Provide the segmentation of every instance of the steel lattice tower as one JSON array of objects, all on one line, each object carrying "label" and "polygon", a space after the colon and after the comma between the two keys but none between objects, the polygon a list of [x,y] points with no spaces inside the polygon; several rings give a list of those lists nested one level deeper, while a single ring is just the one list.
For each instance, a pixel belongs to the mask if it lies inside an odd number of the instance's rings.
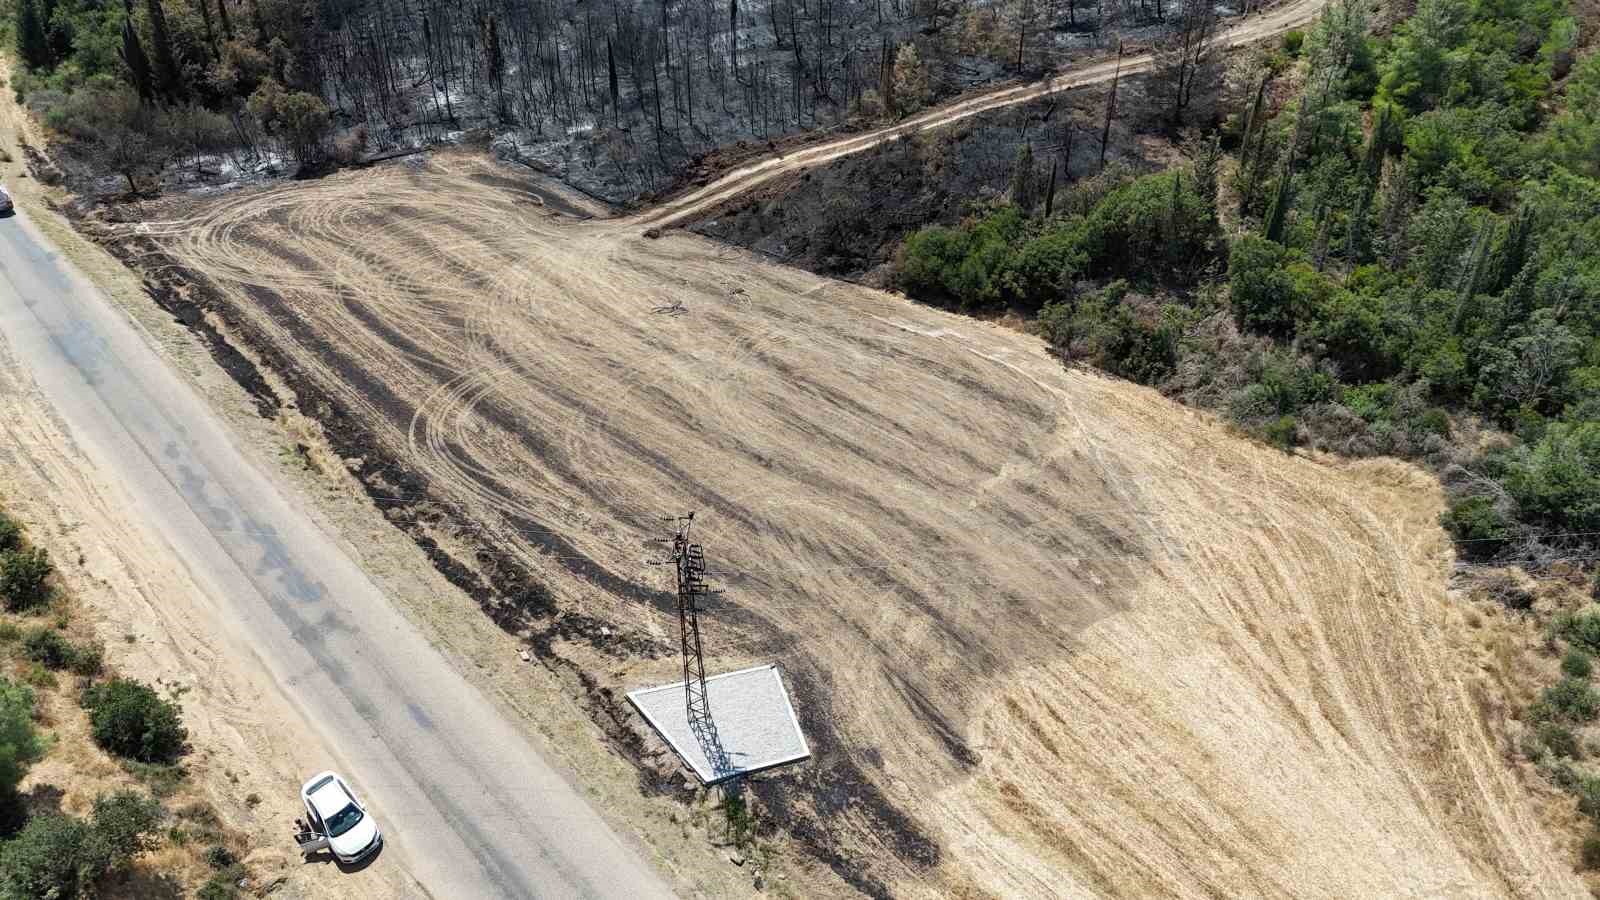
[{"label": "steel lattice tower", "polygon": [[705,579],[706,569],[704,550],[700,544],[690,542],[689,535],[694,516],[693,512],[677,519],[678,529],[673,541],[672,559],[676,572],[681,646],[687,719],[715,775],[720,778],[732,771],[720,741],[710,707],[706,681],[699,617],[700,600],[713,592],[709,590]]}]

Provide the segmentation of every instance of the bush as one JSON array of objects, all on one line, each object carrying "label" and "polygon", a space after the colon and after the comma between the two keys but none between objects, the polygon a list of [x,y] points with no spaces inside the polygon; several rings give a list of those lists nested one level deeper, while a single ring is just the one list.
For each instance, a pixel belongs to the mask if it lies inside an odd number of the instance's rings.
[{"label": "bush", "polygon": [[0,644],[7,644],[14,643],[20,640],[22,633],[20,626],[12,622],[0,622]]},{"label": "bush", "polygon": [[1298,444],[1298,423],[1295,417],[1291,415],[1284,415],[1267,425],[1264,430],[1264,438],[1274,446],[1287,452]]},{"label": "bush", "polygon": [[1594,870],[1600,867],[1600,833],[1592,832],[1582,840],[1580,847],[1580,865],[1583,870]]},{"label": "bush", "polygon": [[1567,721],[1576,722],[1587,722],[1593,720],[1600,711],[1600,697],[1586,682],[1571,678],[1566,678],[1557,684],[1544,690],[1541,699],[1555,715]]},{"label": "bush", "polygon": [[35,610],[50,600],[50,588],[47,580],[53,569],[46,551],[40,548],[9,550],[0,555],[0,599],[8,611],[15,612]]},{"label": "bush", "polygon": [[1573,789],[1577,794],[1579,811],[1593,820],[1600,820],[1600,778],[1590,777],[1581,777]]},{"label": "bush", "polygon": [[82,704],[89,709],[93,736],[99,746],[115,755],[146,763],[169,763],[180,754],[187,734],[181,723],[181,714],[177,705],[162,698],[148,685],[136,681],[119,678],[85,689]]},{"label": "bush", "polygon": [[18,835],[0,846],[0,898],[76,898],[105,868],[92,858],[94,851],[90,827],[85,822],[58,813],[48,812],[33,817]]},{"label": "bush", "polygon": [[233,900],[240,895],[236,886],[238,882],[247,876],[247,872],[242,865],[235,864],[212,876],[196,893],[197,900]]},{"label": "bush", "polygon": [[58,631],[47,626],[37,626],[28,630],[23,639],[24,652],[27,658],[53,670],[65,669],[73,665],[77,658],[76,648]]},{"label": "bush", "polygon": [[135,791],[123,790],[107,796],[98,797],[94,805],[91,840],[94,856],[106,871],[123,869],[137,855],[157,846],[162,810],[158,802]]},{"label": "bush", "polygon": [[22,531],[19,525],[7,515],[0,513],[0,551],[12,551],[20,548]]},{"label": "bush", "polygon": [[1285,53],[1292,57],[1298,56],[1303,46],[1305,38],[1305,34],[1299,30],[1291,30],[1284,33],[1282,40],[1282,46]]},{"label": "bush", "polygon": [[207,864],[212,868],[218,870],[226,869],[237,862],[235,855],[225,846],[219,844],[212,846],[205,851],[204,858]]},{"label": "bush", "polygon": [[1590,612],[1576,615],[1564,615],[1556,619],[1553,625],[1555,632],[1591,655],[1600,653],[1600,614]]},{"label": "bush", "polygon": [[73,659],[70,665],[71,671],[75,674],[86,677],[93,677],[99,675],[103,671],[104,655],[103,648],[98,645],[90,644],[74,645],[73,652]]},{"label": "bush", "polygon": [[1246,235],[1233,242],[1229,255],[1230,300],[1235,321],[1242,330],[1253,330],[1282,335],[1292,333],[1298,320],[1302,318],[1306,310],[1297,293],[1295,281],[1287,267],[1297,257],[1294,253],[1278,244],[1252,235]]},{"label": "bush", "polygon": [[1578,648],[1569,648],[1562,660],[1561,669],[1564,675],[1578,679],[1587,679],[1592,671],[1592,660],[1589,654]]},{"label": "bush", "polygon": [[1580,757],[1581,750],[1578,739],[1571,729],[1556,723],[1545,723],[1539,726],[1537,734],[1539,742],[1557,757],[1573,759]]},{"label": "bush", "polygon": [[34,696],[31,688],[0,677],[0,794],[9,794],[14,791],[26,773],[29,766],[43,756],[44,748],[33,721]]},{"label": "bush", "polygon": [[1440,515],[1440,524],[1457,541],[1457,551],[1462,557],[1477,560],[1488,560],[1505,548],[1511,534],[1509,521],[1490,497],[1479,495],[1454,500],[1446,511]]}]

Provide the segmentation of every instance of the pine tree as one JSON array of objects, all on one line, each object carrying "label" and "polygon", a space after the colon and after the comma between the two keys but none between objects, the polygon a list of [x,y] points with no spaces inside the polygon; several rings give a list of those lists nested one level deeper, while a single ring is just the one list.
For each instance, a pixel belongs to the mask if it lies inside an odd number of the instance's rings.
[{"label": "pine tree", "polygon": [[50,60],[49,43],[40,11],[35,0],[19,0],[17,14],[16,32],[15,36],[17,55],[28,68],[43,69],[48,67]]},{"label": "pine tree", "polygon": [[1529,204],[1525,203],[1519,207],[1515,216],[1507,225],[1507,234],[1497,254],[1493,281],[1486,288],[1486,293],[1498,293],[1506,289],[1526,265],[1529,244],[1534,222],[1533,212]]},{"label": "pine tree", "polygon": [[1293,172],[1287,165],[1279,181],[1278,188],[1274,196],[1264,227],[1264,238],[1283,245],[1285,227],[1292,194]]},{"label": "pine tree", "polygon": [[608,73],[608,86],[614,125],[618,123],[619,109],[619,81],[611,38],[608,36],[606,40]]},{"label": "pine tree", "polygon": [[1053,159],[1048,184],[1045,196],[1045,203],[1044,216],[1047,220],[1052,216],[1056,189],[1058,165],[1058,161]]},{"label": "pine tree", "polygon": [[124,0],[126,14],[124,23],[121,56],[130,73],[131,80],[142,102],[148,103],[154,99],[154,93],[150,63],[143,49],[133,24],[132,7],[132,0]]},{"label": "pine tree", "polygon": [[154,46],[154,82],[157,94],[163,99],[170,101],[181,99],[185,92],[180,66],[173,47],[171,36],[160,0],[146,0],[146,8],[150,21],[152,39]]},{"label": "pine tree", "polygon": [[1478,290],[1484,279],[1488,262],[1490,237],[1495,226],[1492,220],[1482,223],[1469,254],[1468,263],[1463,272],[1458,287],[1457,305],[1452,329],[1454,333],[1461,334],[1477,313],[1476,301]]},{"label": "pine tree", "polygon": [[1031,142],[1024,141],[1018,153],[1011,184],[1011,199],[1013,204],[1025,214],[1030,213],[1036,204],[1034,177],[1034,163]]},{"label": "pine tree", "polygon": [[1214,138],[1202,146],[1195,158],[1193,166],[1194,180],[1194,189],[1206,210],[1209,221],[1214,225],[1218,222],[1217,198],[1219,185],[1219,174],[1222,155],[1220,145],[1220,139]]}]

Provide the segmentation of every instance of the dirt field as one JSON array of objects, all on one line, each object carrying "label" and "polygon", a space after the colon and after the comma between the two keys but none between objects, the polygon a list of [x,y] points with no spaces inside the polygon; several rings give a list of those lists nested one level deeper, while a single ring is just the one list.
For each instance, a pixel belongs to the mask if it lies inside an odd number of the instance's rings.
[{"label": "dirt field", "polygon": [[216,311],[293,387],[395,522],[457,551],[452,562],[499,589],[478,595],[495,620],[582,668],[600,696],[671,678],[676,666],[665,570],[650,565],[667,515],[697,508],[697,532],[726,594],[706,618],[714,671],[768,659],[784,665],[817,758],[755,784],[768,822],[784,827],[858,890],[906,895],[1573,895],[1568,853],[1540,829],[1479,707],[1473,653],[1444,587],[1448,547],[1434,521],[1440,498],[1424,477],[1393,464],[1344,467],[1274,454],[1142,389],[1061,368],[1032,338],[784,268],[683,233],[647,241],[636,222],[585,221],[557,212],[554,195],[466,154],[224,197],[139,229],[218,293]]}]

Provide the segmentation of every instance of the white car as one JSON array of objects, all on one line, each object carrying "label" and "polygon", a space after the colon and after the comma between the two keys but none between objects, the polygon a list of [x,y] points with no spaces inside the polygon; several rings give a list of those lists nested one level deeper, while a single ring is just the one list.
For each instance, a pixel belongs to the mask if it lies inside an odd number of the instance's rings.
[{"label": "white car", "polygon": [[373,818],[342,779],[332,771],[325,771],[309,779],[302,788],[302,800],[310,818],[309,827],[322,839],[302,845],[302,851],[309,852],[320,848],[324,843],[338,861],[349,864],[359,862],[381,847],[382,836]]}]

